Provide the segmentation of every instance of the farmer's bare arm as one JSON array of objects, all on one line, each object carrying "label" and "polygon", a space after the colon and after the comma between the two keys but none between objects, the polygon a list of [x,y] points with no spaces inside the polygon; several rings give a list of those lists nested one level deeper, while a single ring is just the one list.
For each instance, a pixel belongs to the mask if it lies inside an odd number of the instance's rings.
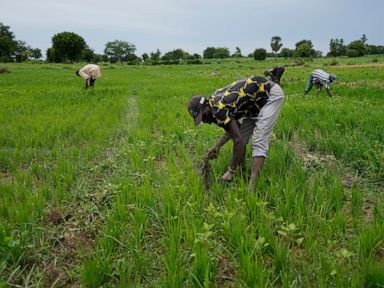
[{"label": "farmer's bare arm", "polygon": [[212,159],[216,158],[218,153],[219,153],[220,148],[226,143],[227,143],[229,139],[231,139],[230,133],[229,132],[225,132],[225,133],[211,149],[210,149],[205,157],[207,159]]},{"label": "farmer's bare arm", "polygon": [[239,126],[235,120],[231,120],[228,124],[227,129],[227,131],[232,139],[233,139],[233,152],[232,159],[229,166],[228,165],[228,170],[225,172],[221,178],[222,181],[232,181],[233,177],[234,174],[236,169],[242,160],[243,158],[245,147],[244,142],[241,135]]}]

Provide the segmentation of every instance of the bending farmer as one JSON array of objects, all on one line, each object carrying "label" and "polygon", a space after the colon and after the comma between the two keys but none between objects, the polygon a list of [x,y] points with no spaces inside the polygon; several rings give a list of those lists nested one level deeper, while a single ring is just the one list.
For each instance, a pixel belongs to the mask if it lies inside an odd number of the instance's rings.
[{"label": "bending farmer", "polygon": [[245,159],[245,150],[247,142],[252,138],[251,144],[252,148],[252,170],[249,185],[250,190],[253,191],[255,183],[268,152],[269,144],[269,138],[279,114],[280,109],[284,99],[284,93],[279,85],[263,77],[258,76],[254,76],[247,79],[237,81],[232,84],[217,90],[210,97],[206,98],[203,96],[193,96],[190,100],[188,106],[188,111],[193,118],[195,125],[199,125],[201,121],[209,124],[214,123],[223,128],[226,132],[213,147],[208,152],[206,159],[212,159],[216,157],[220,149],[229,139],[233,139],[233,149],[232,158],[227,170],[221,178],[223,181],[231,181],[235,172],[238,167]]},{"label": "bending farmer", "polygon": [[336,75],[332,74],[328,74],[328,73],[320,69],[316,69],[310,74],[304,94],[305,95],[311,90],[314,84],[316,85],[317,89],[317,93],[318,95],[321,91],[323,86],[325,86],[326,91],[329,96],[332,97],[332,93],[330,87],[330,83],[332,83],[336,81]]},{"label": "bending farmer", "polygon": [[87,64],[79,70],[76,71],[76,75],[85,79],[86,81],[85,86],[86,84],[85,88],[93,87],[95,82],[97,78],[101,77],[101,71],[99,66],[95,64]]}]

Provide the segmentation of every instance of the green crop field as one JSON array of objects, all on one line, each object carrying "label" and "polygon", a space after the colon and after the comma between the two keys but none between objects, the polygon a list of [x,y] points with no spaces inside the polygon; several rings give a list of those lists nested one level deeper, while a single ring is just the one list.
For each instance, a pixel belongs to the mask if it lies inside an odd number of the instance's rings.
[{"label": "green crop field", "polygon": [[[96,81],[94,90],[85,90],[83,81],[74,72],[82,65],[46,64],[1,64],[11,71],[0,76],[0,287],[340,287],[384,287],[384,56],[356,58],[317,59],[298,66],[290,60],[271,59],[261,62],[244,59],[208,63],[203,65],[133,66],[101,63],[103,77]],[[189,97],[196,94],[210,95],[216,89],[247,76],[258,75],[278,64],[287,66],[282,79],[285,102],[271,138],[269,154],[254,193],[248,191],[251,155],[248,146],[246,173],[237,172],[234,181],[229,184],[219,183],[220,176],[226,171],[231,155],[232,144],[228,143],[212,163],[211,186],[206,191],[201,171],[204,155],[222,133],[222,129],[214,125],[195,126],[186,109]],[[309,73],[317,67],[337,75],[337,83],[331,85],[335,97],[329,98],[326,93],[302,95]]]}]

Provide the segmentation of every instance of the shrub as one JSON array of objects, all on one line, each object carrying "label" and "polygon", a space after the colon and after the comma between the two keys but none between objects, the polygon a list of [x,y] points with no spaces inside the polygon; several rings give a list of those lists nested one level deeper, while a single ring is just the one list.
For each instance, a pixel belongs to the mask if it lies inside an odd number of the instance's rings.
[{"label": "shrub", "polygon": [[328,63],[327,64],[327,65],[334,66],[340,63],[335,59],[333,59]]},{"label": "shrub", "polygon": [[355,58],[353,57],[358,57],[360,56],[358,51],[354,49],[348,49],[347,52],[347,56],[350,57]]},{"label": "shrub", "polygon": [[10,73],[10,70],[6,67],[0,67],[0,73]]},{"label": "shrub", "polygon": [[292,62],[292,66],[301,66],[305,64],[305,63],[304,59],[300,58],[294,58]]},{"label": "shrub", "polygon": [[267,55],[267,53],[265,49],[263,48],[259,48],[255,49],[255,50],[253,54],[254,59],[257,60],[265,60]]}]

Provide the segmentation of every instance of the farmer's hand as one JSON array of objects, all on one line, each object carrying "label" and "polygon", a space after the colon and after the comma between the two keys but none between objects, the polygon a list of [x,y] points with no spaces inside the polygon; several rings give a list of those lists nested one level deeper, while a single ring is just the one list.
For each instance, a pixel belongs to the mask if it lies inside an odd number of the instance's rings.
[{"label": "farmer's hand", "polygon": [[217,158],[217,156],[219,151],[216,147],[212,147],[214,148],[210,149],[205,157],[207,160],[208,158],[208,160]]},{"label": "farmer's hand", "polygon": [[235,170],[234,170],[229,167],[228,168],[228,169],[223,175],[221,178],[221,181],[225,182],[229,182],[233,180],[233,177],[235,173]]},{"label": "farmer's hand", "polygon": [[93,78],[89,77],[86,79],[86,88],[90,87],[91,85],[91,79]]}]

